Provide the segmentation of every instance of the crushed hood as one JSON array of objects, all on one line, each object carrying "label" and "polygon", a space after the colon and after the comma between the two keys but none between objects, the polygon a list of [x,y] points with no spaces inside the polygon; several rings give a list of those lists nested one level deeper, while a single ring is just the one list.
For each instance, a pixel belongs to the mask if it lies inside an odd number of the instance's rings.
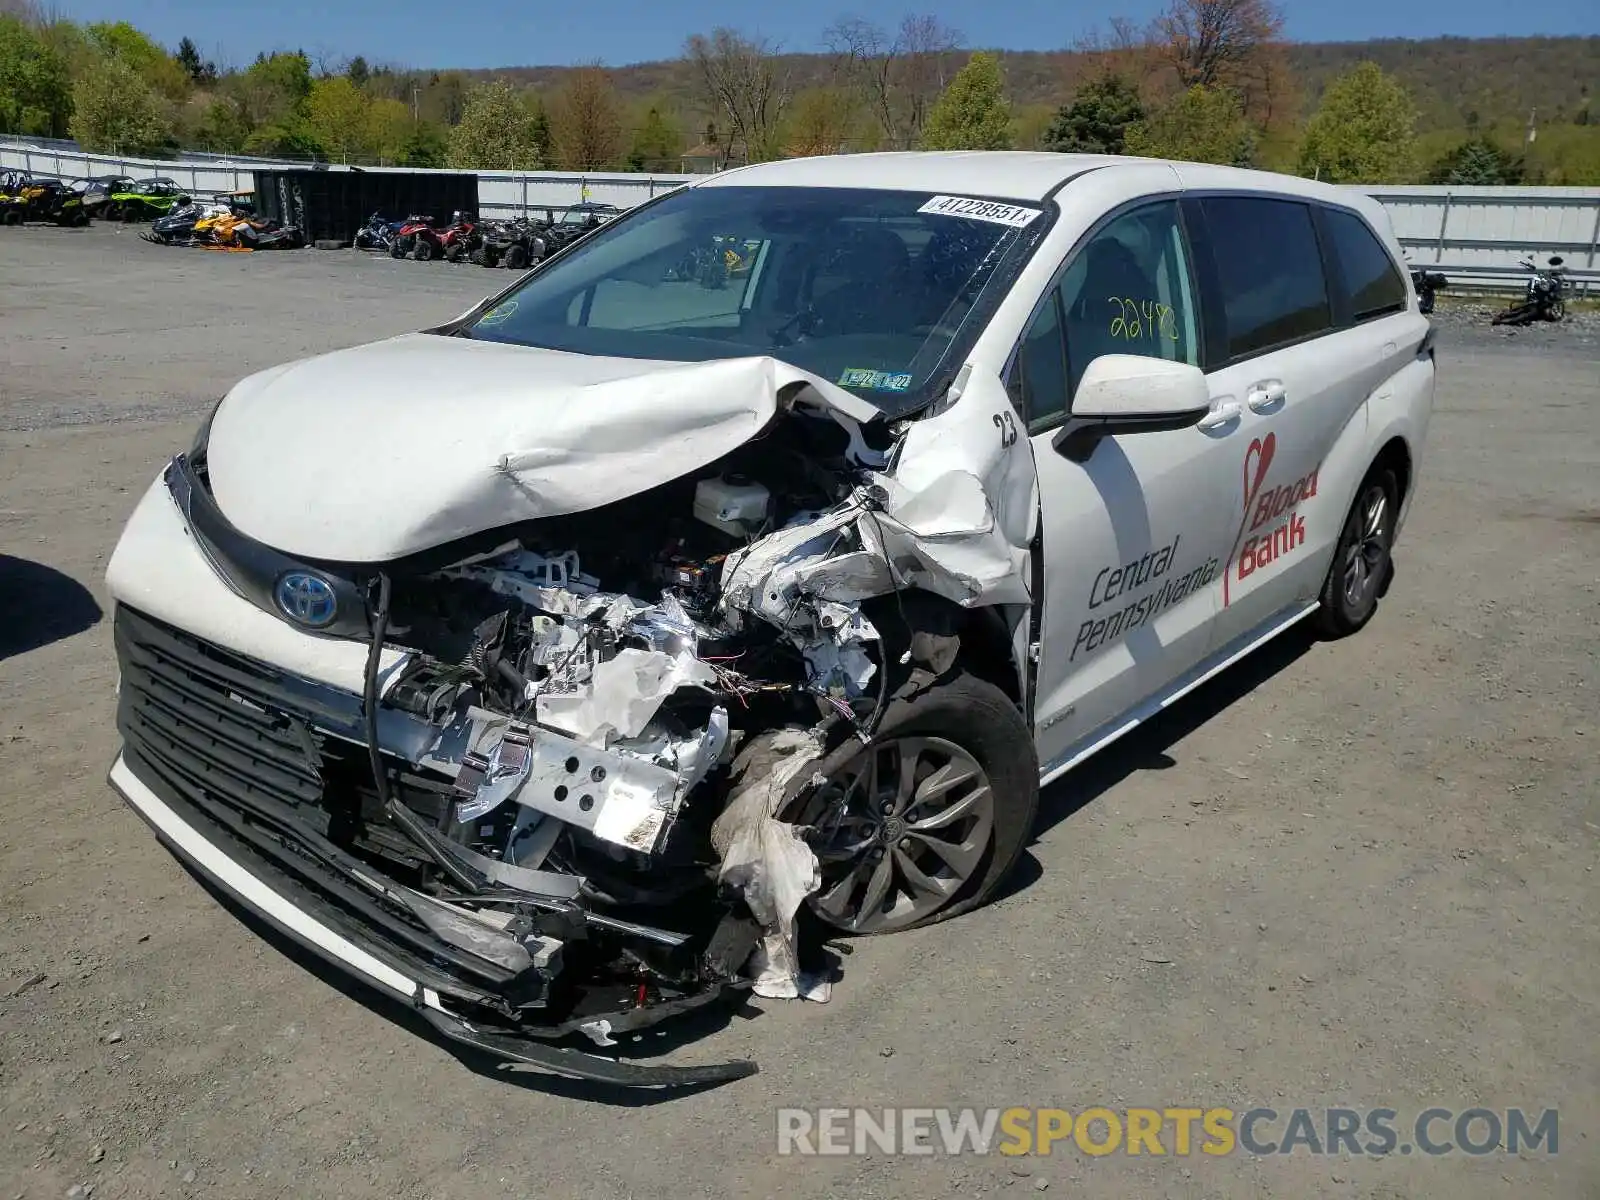
[{"label": "crushed hood", "polygon": [[600,507],[679,478],[734,450],[766,426],[779,409],[779,393],[794,384],[807,384],[806,400],[859,422],[878,411],[839,387],[768,356],[686,363],[598,357],[435,335],[413,334],[293,363],[246,379],[235,387],[214,417],[206,455],[214,499],[230,521],[246,535],[289,554],[339,561],[386,561],[498,526]]}]

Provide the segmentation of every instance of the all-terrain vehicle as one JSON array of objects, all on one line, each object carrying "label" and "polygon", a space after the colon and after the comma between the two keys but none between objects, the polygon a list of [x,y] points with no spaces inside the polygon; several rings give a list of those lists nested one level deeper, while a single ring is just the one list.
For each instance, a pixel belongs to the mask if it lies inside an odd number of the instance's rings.
[{"label": "all-terrain vehicle", "polygon": [[83,208],[81,195],[65,182],[53,179],[32,180],[0,201],[0,222],[12,225],[20,224],[26,221],[49,221],[66,226],[86,225],[89,219]]},{"label": "all-terrain vehicle", "polygon": [[391,257],[404,258],[413,254],[419,235],[426,232],[430,239],[437,239],[437,231],[434,227],[434,218],[430,215],[413,214],[406,219],[393,234],[388,247]]},{"label": "all-terrain vehicle", "polygon": [[174,208],[189,203],[188,193],[171,177],[150,177],[133,183],[126,191],[111,193],[106,219],[111,220],[119,219],[125,223],[136,223],[167,214]]},{"label": "all-terrain vehicle", "polygon": [[518,217],[507,221],[494,223],[485,234],[477,260],[485,267],[503,266],[515,270],[523,270],[540,261],[549,253],[550,242],[545,235],[548,223],[524,217]]},{"label": "all-terrain vehicle", "polygon": [[79,180],[77,185],[82,195],[84,209],[91,219],[120,220],[120,209],[113,212],[112,195],[119,193],[126,193],[136,185],[131,177],[119,175],[106,175]]}]

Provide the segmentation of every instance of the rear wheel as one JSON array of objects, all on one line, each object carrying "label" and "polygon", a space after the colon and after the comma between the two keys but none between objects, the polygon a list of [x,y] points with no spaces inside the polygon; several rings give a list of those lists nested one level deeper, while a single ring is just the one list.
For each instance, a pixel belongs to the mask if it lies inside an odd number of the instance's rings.
[{"label": "rear wheel", "polygon": [[1565,304],[1564,299],[1559,297],[1550,302],[1546,310],[1546,319],[1554,323],[1563,320],[1565,313]]},{"label": "rear wheel", "polygon": [[130,224],[139,222],[143,214],[141,209],[137,206],[129,204],[123,207],[121,211],[121,222]]},{"label": "rear wheel", "polygon": [[5,211],[3,217],[4,224],[14,226],[22,224],[23,218],[21,211],[15,208],[10,208]]},{"label": "rear wheel", "polygon": [[426,239],[419,237],[416,241],[412,253],[415,260],[419,262],[426,262],[431,260],[434,256],[435,245]]},{"label": "rear wheel", "polygon": [[811,828],[808,840],[820,859],[822,884],[808,902],[812,915],[835,930],[864,934],[891,933],[951,917],[986,902],[1014,867],[1032,831],[1038,804],[1038,769],[1031,733],[1014,703],[999,688],[970,674],[955,674],[910,697],[891,701],[869,747],[850,737],[823,760],[818,770],[827,782],[807,793],[784,819]]},{"label": "rear wheel", "polygon": [[528,266],[529,256],[527,248],[518,244],[510,247],[505,253],[503,261],[506,267],[513,270],[523,270]]},{"label": "rear wheel", "polygon": [[1368,473],[1347,516],[1321,593],[1317,624],[1323,634],[1336,639],[1359,631],[1372,617],[1392,570],[1391,552],[1400,493],[1393,472],[1381,466]]}]

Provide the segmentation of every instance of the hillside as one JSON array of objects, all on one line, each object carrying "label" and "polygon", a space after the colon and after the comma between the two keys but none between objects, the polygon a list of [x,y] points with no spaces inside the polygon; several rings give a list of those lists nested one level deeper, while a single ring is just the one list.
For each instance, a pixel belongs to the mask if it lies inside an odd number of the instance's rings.
[{"label": "hillside", "polygon": [[[1416,97],[1421,112],[1420,130],[1458,128],[1477,121],[1486,126],[1526,119],[1530,109],[1537,108],[1541,122],[1573,121],[1589,102],[1588,84],[1600,79],[1600,37],[1462,39],[1442,37],[1413,40],[1398,39],[1343,43],[1290,43],[1286,53],[1306,106],[1313,104],[1328,80],[1361,60],[1372,60],[1401,79]],[[1010,96],[1017,105],[1059,104],[1068,96],[1085,66],[1085,55],[1070,51],[1027,52],[1001,51]],[[690,68],[681,61],[662,61],[611,68],[618,90],[629,100],[663,102],[690,117],[702,109]],[[792,54],[780,59],[794,89],[827,83],[834,70],[833,60],[823,54]],[[506,77],[542,89],[556,87],[571,68],[522,66],[458,73],[468,78]]]}]

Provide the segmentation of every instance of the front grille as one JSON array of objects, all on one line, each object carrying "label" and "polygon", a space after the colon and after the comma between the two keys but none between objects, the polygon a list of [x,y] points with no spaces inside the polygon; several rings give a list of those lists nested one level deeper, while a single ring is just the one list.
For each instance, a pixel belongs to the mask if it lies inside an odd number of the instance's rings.
[{"label": "front grille", "polygon": [[326,822],[318,820],[324,786],[319,740],[287,700],[282,677],[263,665],[202,642],[121,605],[115,619],[115,641],[122,677],[118,722],[124,740],[185,792],[210,796],[249,811],[263,803],[288,806],[326,831]]},{"label": "front grille", "polygon": [[[205,642],[121,604],[115,615],[114,637],[121,673],[118,721],[129,766],[155,792],[204,825],[207,837],[229,847],[232,854],[261,860],[294,881],[291,886],[371,944],[372,938],[416,976],[441,967],[473,988],[502,980],[506,973],[437,941],[407,910],[354,884],[356,876],[378,873],[415,883],[422,866],[414,846],[389,824],[378,804],[365,748],[322,733],[313,724],[317,701],[307,698],[306,683],[264,664]],[[450,781],[387,764],[394,798],[426,820],[437,821],[448,809]]]}]

